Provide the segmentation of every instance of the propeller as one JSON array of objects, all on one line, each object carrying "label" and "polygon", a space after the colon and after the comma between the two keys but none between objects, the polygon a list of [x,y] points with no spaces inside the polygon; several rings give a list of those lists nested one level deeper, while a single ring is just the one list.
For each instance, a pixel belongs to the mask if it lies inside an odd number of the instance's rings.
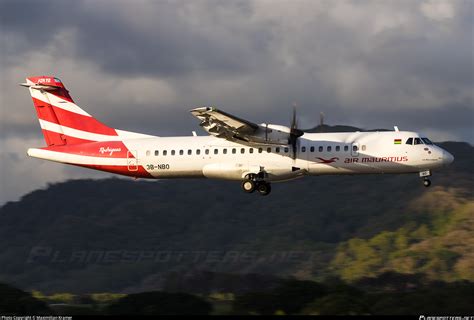
[{"label": "propeller", "polygon": [[298,129],[298,126],[296,114],[296,104],[294,104],[293,107],[293,112],[291,124],[290,129],[290,133],[288,141],[288,144],[291,145],[293,155],[293,159],[296,159],[297,151],[297,146],[298,138],[304,134],[303,130]]}]

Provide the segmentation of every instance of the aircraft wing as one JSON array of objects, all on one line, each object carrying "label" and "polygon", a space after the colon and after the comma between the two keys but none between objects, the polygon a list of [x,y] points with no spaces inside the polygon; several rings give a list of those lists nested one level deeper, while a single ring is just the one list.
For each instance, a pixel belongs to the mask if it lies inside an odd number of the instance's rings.
[{"label": "aircraft wing", "polygon": [[232,141],[239,140],[248,142],[252,142],[252,137],[260,130],[260,126],[251,122],[237,117],[212,107],[199,107],[190,111],[194,116],[201,120],[200,126],[204,128],[209,134]]}]

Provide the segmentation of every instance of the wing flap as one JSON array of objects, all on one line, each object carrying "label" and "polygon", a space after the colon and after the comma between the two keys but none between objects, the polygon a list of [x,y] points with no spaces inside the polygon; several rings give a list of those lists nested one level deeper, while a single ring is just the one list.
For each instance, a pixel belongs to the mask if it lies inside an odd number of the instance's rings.
[{"label": "wing flap", "polygon": [[223,126],[227,127],[227,129],[235,131],[248,132],[255,132],[260,127],[256,124],[251,122],[237,117],[232,115],[213,107],[201,107],[191,110],[192,114],[202,121],[201,124],[206,130],[206,126],[212,125],[213,123],[217,123]]},{"label": "wing flap", "polygon": [[[253,144],[284,145],[288,144],[288,133],[282,132],[277,130],[273,130],[269,125],[259,125],[249,121],[240,118],[213,107],[199,107],[189,111],[201,121],[200,126],[210,134],[214,136],[238,143]],[[278,136],[275,136],[275,131],[278,131]]]}]

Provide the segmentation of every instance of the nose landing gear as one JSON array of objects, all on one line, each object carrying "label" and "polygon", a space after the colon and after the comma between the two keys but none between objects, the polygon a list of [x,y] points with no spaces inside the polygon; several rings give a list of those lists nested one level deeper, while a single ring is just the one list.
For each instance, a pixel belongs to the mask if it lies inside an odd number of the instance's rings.
[{"label": "nose landing gear", "polygon": [[429,187],[431,184],[431,183],[430,179],[426,178],[423,179],[423,184],[425,187]]},{"label": "nose landing gear", "polygon": [[423,178],[423,184],[425,187],[429,187],[431,184],[431,183],[430,179],[427,177],[431,176],[431,171],[429,170],[424,170],[426,171],[421,171],[419,174],[420,177]]}]

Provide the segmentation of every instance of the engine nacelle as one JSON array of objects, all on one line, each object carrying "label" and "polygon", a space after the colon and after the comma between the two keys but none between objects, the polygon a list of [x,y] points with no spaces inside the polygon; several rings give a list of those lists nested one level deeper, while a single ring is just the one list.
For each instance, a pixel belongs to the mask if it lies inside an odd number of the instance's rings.
[{"label": "engine nacelle", "polygon": [[288,127],[280,125],[262,123],[259,126],[259,128],[253,137],[263,143],[279,144],[283,145],[289,143],[291,129]]},{"label": "engine nacelle", "polygon": [[245,179],[247,175],[257,175],[266,181],[283,181],[295,179],[304,176],[308,172],[304,169],[292,167],[290,163],[286,164],[278,163],[269,163],[266,167],[256,165],[241,163],[214,163],[204,166],[203,171],[203,175],[208,178],[231,180],[241,180]]},{"label": "engine nacelle", "polygon": [[240,163],[215,163],[204,166],[203,171],[203,175],[208,178],[222,179],[229,180],[240,180],[244,179],[247,174],[257,174],[261,172],[263,168],[257,165],[251,165]]}]

